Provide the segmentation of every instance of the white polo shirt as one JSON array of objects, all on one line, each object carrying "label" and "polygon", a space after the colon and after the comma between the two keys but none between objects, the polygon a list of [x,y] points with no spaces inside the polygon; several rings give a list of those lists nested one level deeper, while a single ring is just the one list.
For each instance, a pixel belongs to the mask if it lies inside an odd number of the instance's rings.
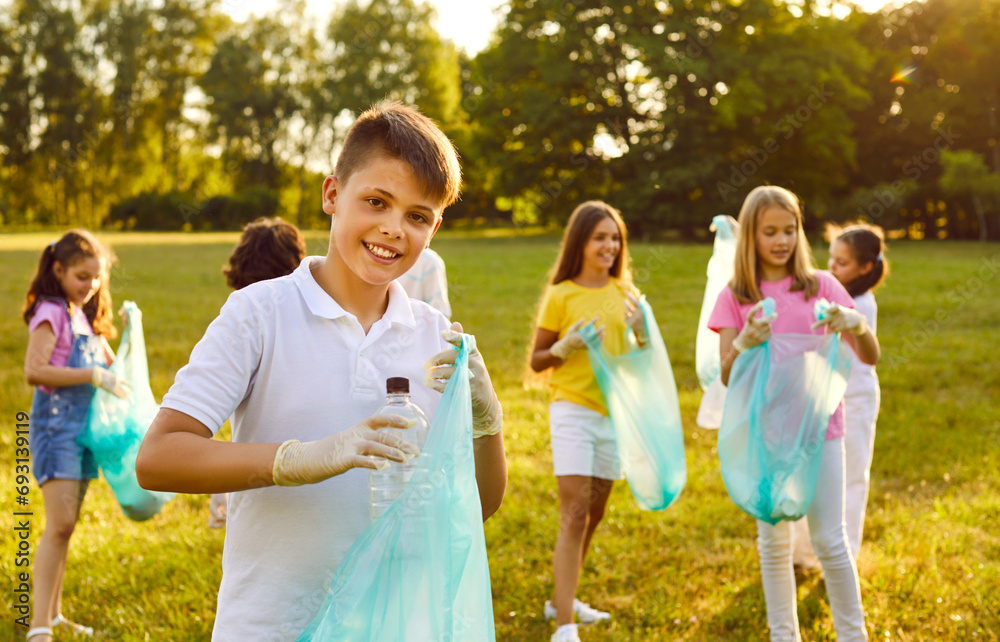
[{"label": "white polo shirt", "polygon": [[[306,257],[292,275],[251,285],[232,294],[197,345],[162,402],[162,407],[180,411],[204,423],[214,434],[231,414],[233,442],[280,443],[292,438],[304,442],[320,439],[352,427],[372,414],[385,402],[385,380],[396,375],[410,378],[412,400],[431,418],[442,395],[423,386],[423,362],[447,346],[440,334],[450,324],[432,307],[408,298],[399,283],[390,283],[388,311],[365,335],[356,318],[342,309],[314,280],[309,266],[320,257]],[[326,590],[344,553],[369,523],[368,470],[355,469],[318,484],[295,487],[269,487],[230,494],[223,564],[213,641],[292,640],[309,624],[324,602]]]},{"label": "white polo shirt", "polygon": [[397,280],[411,298],[427,303],[442,313],[445,317],[450,318],[452,313],[449,298],[445,262],[435,251],[425,248],[416,262],[411,269]]}]

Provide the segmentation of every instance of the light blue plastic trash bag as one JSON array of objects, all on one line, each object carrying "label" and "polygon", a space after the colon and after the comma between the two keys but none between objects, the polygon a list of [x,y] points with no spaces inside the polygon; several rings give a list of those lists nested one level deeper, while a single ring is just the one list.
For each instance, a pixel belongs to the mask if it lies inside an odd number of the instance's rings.
[{"label": "light blue plastic trash bag", "polygon": [[[839,335],[774,334],[767,342],[744,351],[734,362],[730,376],[723,419],[718,436],[718,451],[723,479],[731,499],[748,514],[773,525],[782,520],[794,521],[805,515],[814,496],[825,435],[830,418],[843,398],[851,368],[850,348],[842,343]],[[761,315],[774,312],[774,301],[766,298]]]},{"label": "light blue plastic trash bag", "polygon": [[721,372],[719,335],[708,328],[708,321],[720,294],[733,277],[737,241],[728,216],[721,215],[713,218],[712,226],[716,232],[713,253],[708,263],[706,284],[696,337],[696,370],[703,392],[696,420],[698,426],[708,429],[716,429],[720,426],[725,400],[725,388],[719,378]]},{"label": "light blue plastic trash bag", "polygon": [[640,507],[645,510],[663,510],[677,499],[686,483],[687,474],[682,427],[676,386],[668,355],[651,308],[642,296],[640,303],[648,341],[641,349],[629,331],[629,350],[621,356],[611,356],[598,337],[592,322],[581,329],[595,376],[604,396],[616,436],[619,454],[630,489]]},{"label": "light blue plastic trash bag", "polygon": [[135,521],[142,521],[152,518],[175,494],[150,491],[138,486],[135,470],[135,461],[140,444],[159,408],[151,392],[141,312],[134,302],[126,301],[123,306],[128,320],[115,360],[110,369],[127,387],[127,399],[122,399],[102,389],[97,389],[91,407],[87,428],[77,438],[79,443],[93,452],[98,465],[126,516]]},{"label": "light blue plastic trash bag", "polygon": [[490,642],[495,640],[490,580],[473,452],[471,402],[467,359],[474,340],[464,336],[454,371],[433,418],[425,446],[409,484],[385,513],[364,531],[345,554],[332,581],[324,603],[317,616],[298,639],[302,641],[397,642],[421,641]]}]

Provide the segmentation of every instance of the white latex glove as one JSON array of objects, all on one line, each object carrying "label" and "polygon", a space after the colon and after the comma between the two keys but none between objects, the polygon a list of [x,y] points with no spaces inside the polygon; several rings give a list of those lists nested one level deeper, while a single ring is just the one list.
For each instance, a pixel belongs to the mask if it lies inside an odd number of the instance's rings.
[{"label": "white latex glove", "polygon": [[[473,419],[473,439],[500,433],[503,421],[502,407],[493,388],[489,374],[482,356],[477,347],[473,336],[468,357]],[[448,348],[431,357],[423,366],[427,370],[424,383],[431,389],[443,392],[449,379],[454,373],[458,350]],[[463,333],[461,324],[455,321],[450,329],[442,332],[442,338],[447,342],[457,347],[461,345]]]},{"label": "white latex glove", "polygon": [[[584,319],[580,319],[570,327],[566,334],[552,345],[549,350],[551,354],[564,361],[568,359],[572,354],[581,349],[585,349],[586,343],[580,333],[580,329],[588,322]],[[600,325],[597,329],[598,337],[603,340],[604,327]],[[600,317],[595,317],[590,321],[596,324]]]},{"label": "white latex glove", "polygon": [[384,470],[393,462],[409,461],[420,453],[417,447],[386,431],[378,430],[387,427],[403,429],[410,427],[416,423],[398,415],[376,414],[349,429],[320,440],[302,443],[297,440],[286,441],[278,449],[272,467],[272,476],[275,484],[281,486],[295,486],[319,482],[343,473],[353,468],[364,468]]},{"label": "white latex glove", "polygon": [[747,322],[734,341],[732,345],[739,353],[763,343],[769,339],[772,333],[771,324],[777,317],[777,313],[773,313],[757,319],[756,315],[763,305],[763,301],[760,301],[749,310],[747,317]]},{"label": "white latex glove", "polygon": [[209,528],[221,528],[225,526],[227,517],[227,493],[211,494],[209,509],[210,511]]},{"label": "white latex glove", "polygon": [[92,374],[91,383],[96,387],[100,388],[117,396],[122,399],[126,399],[129,386],[126,382],[121,381],[118,377],[109,370],[98,366],[92,367]]},{"label": "white latex glove", "polygon": [[630,291],[626,291],[626,300],[625,305],[626,313],[625,317],[626,325],[633,330],[640,343],[643,343],[645,339],[645,325],[639,297]]},{"label": "white latex glove", "polygon": [[857,336],[861,336],[868,332],[868,326],[866,318],[862,313],[850,308],[845,308],[837,304],[833,304],[828,311],[825,319],[816,322],[811,326],[813,330],[826,325],[831,332],[841,332],[846,330]]}]

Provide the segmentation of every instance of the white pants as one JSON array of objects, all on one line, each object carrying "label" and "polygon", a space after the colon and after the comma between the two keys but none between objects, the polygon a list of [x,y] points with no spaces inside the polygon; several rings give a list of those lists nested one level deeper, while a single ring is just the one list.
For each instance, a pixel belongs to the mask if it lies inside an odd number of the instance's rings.
[{"label": "white pants", "polygon": [[[857,568],[849,543],[845,525],[845,452],[843,437],[824,443],[816,491],[807,515],[813,547],[821,563],[838,642],[848,642],[867,639]],[[793,522],[783,521],[774,526],[758,520],[758,547],[771,641],[800,641],[797,613],[795,577],[792,564],[792,554],[795,531]]]},{"label": "white pants", "polygon": [[[870,486],[870,469],[872,463],[876,424],[880,406],[880,390],[877,384],[871,393],[844,397],[845,409],[845,434],[846,468],[845,479],[846,485],[845,518],[849,541],[855,558],[859,556],[863,535],[863,531]],[[814,554],[811,546],[807,520],[803,518],[796,523],[795,563],[811,567]]]}]

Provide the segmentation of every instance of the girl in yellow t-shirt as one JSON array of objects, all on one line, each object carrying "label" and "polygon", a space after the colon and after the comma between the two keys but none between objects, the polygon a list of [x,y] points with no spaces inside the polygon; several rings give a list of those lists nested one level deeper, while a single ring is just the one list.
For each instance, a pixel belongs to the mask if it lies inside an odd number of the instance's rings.
[{"label": "girl in yellow t-shirt", "polygon": [[560,498],[560,527],[554,553],[554,587],[551,600],[545,603],[544,612],[547,619],[556,619],[557,629],[552,642],[571,642],[579,640],[574,617],[583,625],[609,620],[610,615],[575,599],[580,570],[594,532],[602,518],[614,481],[622,477],[615,438],[603,397],[592,370],[579,329],[592,320],[611,354],[624,353],[626,341],[626,325],[632,328],[642,342],[643,320],[638,304],[638,292],[631,284],[626,228],[619,212],[604,202],[592,201],[579,205],[570,217],[550,282],[541,301],[530,366],[536,373],[552,369],[550,384],[553,391],[550,413],[551,445]]}]

